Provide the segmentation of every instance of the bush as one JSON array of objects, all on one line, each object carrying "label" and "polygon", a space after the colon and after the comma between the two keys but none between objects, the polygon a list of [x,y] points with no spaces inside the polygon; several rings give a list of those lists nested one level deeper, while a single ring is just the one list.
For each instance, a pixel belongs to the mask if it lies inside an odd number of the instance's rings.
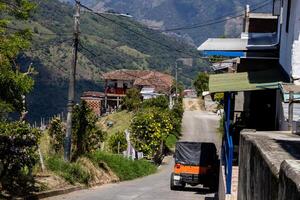
[{"label": "bush", "polygon": [[76,105],[74,108],[74,113],[72,121],[73,138],[73,142],[75,151],[74,155],[74,159],[78,158],[79,156],[89,152],[94,151],[100,148],[101,142],[105,141],[106,133],[102,131],[101,131],[99,127],[96,126],[97,118],[89,107],[85,101],[82,101],[80,105]]},{"label": "bush", "polygon": [[132,89],[127,90],[126,95],[123,99],[122,108],[130,111],[134,111],[138,109],[141,103],[141,96],[139,90],[135,88],[130,88]]},{"label": "bush", "polygon": [[90,174],[82,168],[79,164],[75,163],[69,163],[65,162],[62,158],[58,157],[51,157],[46,160],[46,164],[47,168],[63,178],[70,183],[73,184],[77,183],[88,184],[91,178]]},{"label": "bush", "polygon": [[199,96],[202,96],[202,92],[208,90],[208,86],[209,78],[208,74],[203,72],[200,72],[197,77],[195,81],[194,82],[194,86],[197,92],[198,97]]},{"label": "bush", "polygon": [[138,112],[134,117],[130,127],[131,135],[131,140],[133,144],[137,150],[143,152],[148,158],[152,158],[158,153],[162,153],[162,145],[168,136],[173,130],[173,126],[168,112],[163,112],[156,108],[147,108],[149,109],[144,109]]},{"label": "bush", "polygon": [[154,173],[156,170],[156,166],[145,160],[130,160],[119,155],[112,154],[106,153],[99,151],[92,153],[89,154],[89,158],[97,165],[101,163],[105,162],[115,174],[119,177],[121,181],[127,180],[131,180],[136,178],[148,175]]},{"label": "bush", "polygon": [[169,116],[170,116],[173,127],[173,130],[172,132],[178,139],[181,135],[182,119],[183,113],[184,112],[183,108],[182,103],[176,103],[173,107],[173,108],[170,112]]},{"label": "bush", "polygon": [[165,144],[166,143],[167,148],[170,149],[174,148],[177,141],[177,137],[175,135],[171,134],[167,137]]},{"label": "bush", "polygon": [[[126,150],[127,146],[127,143],[124,132],[118,132],[116,133],[111,135],[108,141],[108,144],[110,149],[112,153],[118,153],[122,152]],[[118,151],[118,142],[120,145],[119,152]]]},{"label": "bush", "polygon": [[142,108],[146,108],[155,107],[162,109],[168,109],[169,107],[169,101],[167,97],[163,95],[164,96],[158,96],[157,98],[153,98],[149,99],[143,101],[142,106]]},{"label": "bush", "polygon": [[34,182],[32,176],[32,170],[37,162],[38,158],[37,152],[38,146],[38,140],[40,136],[40,132],[36,129],[31,128],[29,124],[18,122],[9,123],[7,122],[0,122],[0,182],[3,188],[4,189],[14,193],[14,194],[19,193],[27,192],[34,188]]},{"label": "bush", "polygon": [[60,118],[53,118],[50,123],[49,129],[48,131],[51,138],[51,145],[55,152],[55,153],[62,152],[63,148],[63,145],[65,133],[65,128]]}]

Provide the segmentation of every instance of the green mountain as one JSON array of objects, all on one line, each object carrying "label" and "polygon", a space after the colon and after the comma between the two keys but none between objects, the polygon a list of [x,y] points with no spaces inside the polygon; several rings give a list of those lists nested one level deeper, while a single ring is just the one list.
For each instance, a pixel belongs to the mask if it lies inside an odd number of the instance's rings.
[{"label": "green mountain", "polygon": [[[168,73],[174,73],[173,68],[176,59],[180,58],[195,57],[199,57],[195,48],[190,46],[176,38],[167,36],[159,32],[148,28],[133,19],[124,17],[107,15],[106,19],[88,12],[84,11],[81,13],[80,26],[80,43],[77,73],[77,85],[76,92],[78,101],[83,91],[90,90],[102,91],[103,87],[103,83],[101,79],[101,74],[108,71],[125,68],[128,69],[153,69]],[[35,76],[36,85],[33,92],[28,98],[29,112],[28,116],[30,121],[39,121],[41,117],[47,118],[65,111],[67,100],[67,96],[69,69],[71,65],[72,56],[73,8],[70,4],[62,3],[57,0],[42,0],[37,3],[38,6],[33,15],[29,23],[25,24],[14,21],[11,25],[17,28],[30,28],[33,32],[33,41],[32,48],[23,54],[19,56],[19,61],[22,67],[30,66],[31,62],[39,74]],[[207,63],[198,58],[192,61],[189,67],[183,66],[179,74],[180,80],[187,85],[190,85],[193,77],[200,71],[206,69]]]},{"label": "green mountain", "polygon": [[[178,0],[81,0],[81,2],[90,6],[97,10],[103,11],[104,10],[112,10],[123,13],[129,13],[137,19],[152,27],[155,27],[163,30],[166,29],[170,29],[198,24],[205,24],[215,19],[224,19],[224,16],[234,16],[243,13],[244,5],[249,4],[253,9],[258,5],[264,4],[267,1],[255,0]],[[242,27],[241,24],[243,19],[240,18],[208,26],[196,28],[196,29],[172,31],[183,37],[193,41],[195,45],[198,45],[209,37],[214,37],[227,36],[225,37],[237,36],[240,32]],[[257,11],[270,11],[271,7],[272,1],[268,1],[269,5]],[[74,2],[71,0],[63,0],[65,1]]]}]

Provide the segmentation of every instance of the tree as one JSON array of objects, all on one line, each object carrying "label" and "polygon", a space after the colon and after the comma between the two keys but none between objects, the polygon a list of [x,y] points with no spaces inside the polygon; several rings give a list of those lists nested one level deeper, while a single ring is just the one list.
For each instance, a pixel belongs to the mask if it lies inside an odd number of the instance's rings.
[{"label": "tree", "polygon": [[62,152],[63,148],[64,137],[65,133],[65,128],[60,118],[55,118],[51,120],[49,129],[48,131],[51,138],[51,143],[53,148],[56,154],[57,153]]},{"label": "tree", "polygon": [[164,95],[160,95],[162,96],[158,96],[158,97],[145,100],[142,102],[142,106],[140,107],[145,108],[156,107],[162,109],[168,109],[169,107],[169,102],[168,98]]},{"label": "tree", "polygon": [[130,88],[132,89],[127,90],[126,95],[123,99],[123,101],[122,105],[123,109],[126,109],[130,111],[136,111],[140,105],[141,103],[141,98],[139,90],[135,88]]},{"label": "tree", "polygon": [[30,92],[34,84],[33,80],[29,76],[32,71],[32,67],[29,68],[28,72],[24,73],[20,72],[20,67],[16,64],[15,60],[18,54],[22,51],[30,47],[31,32],[29,30],[11,31],[6,27],[10,24],[9,19],[14,18],[20,20],[27,20],[31,11],[35,5],[27,0],[4,0],[0,2],[0,14],[1,12],[0,21],[0,117],[4,118],[6,113],[14,111],[21,113],[25,109],[24,100],[24,96]]},{"label": "tree", "polygon": [[201,72],[200,72],[196,78],[196,80],[194,82],[194,86],[197,92],[198,97],[199,96],[202,96],[202,92],[205,91],[207,91],[209,89],[208,86],[209,77],[207,73]]},{"label": "tree", "polygon": [[10,19],[25,20],[29,19],[30,11],[36,6],[27,0],[1,0],[0,3],[0,87],[0,172],[0,187],[16,195],[20,193],[33,191],[34,185],[34,180],[32,174],[33,168],[37,161],[37,156],[38,140],[40,135],[39,131],[30,127],[30,125],[24,122],[11,122],[5,121],[9,112],[17,111],[21,116],[20,121],[24,120],[26,114],[25,97],[33,88],[34,82],[30,75],[34,72],[33,68],[29,65],[27,72],[22,72],[16,61],[16,57],[30,46],[31,34],[30,30],[15,30],[7,29],[10,23]]},{"label": "tree", "polygon": [[155,107],[149,108],[141,110],[135,115],[133,119],[130,127],[131,135],[131,140],[137,150],[141,151],[150,158],[153,158],[158,153],[162,153],[160,148],[161,148],[169,134],[173,131],[173,127],[168,112],[161,112],[161,110]]},{"label": "tree", "polygon": [[38,160],[37,150],[38,146],[38,142],[40,135],[40,131],[36,129],[32,129],[29,125],[21,122],[14,122],[10,123],[4,122],[0,122],[0,183],[0,187],[14,194],[19,194],[30,191],[34,188],[34,181],[32,175],[32,169]]},{"label": "tree", "polygon": [[74,158],[76,159],[78,157],[86,153],[96,150],[100,148],[101,142],[103,142],[106,136],[106,133],[101,130],[96,124],[97,120],[97,118],[91,109],[90,109],[85,101],[81,101],[81,104],[75,106],[74,109],[74,114],[72,124],[73,140],[75,148]]}]

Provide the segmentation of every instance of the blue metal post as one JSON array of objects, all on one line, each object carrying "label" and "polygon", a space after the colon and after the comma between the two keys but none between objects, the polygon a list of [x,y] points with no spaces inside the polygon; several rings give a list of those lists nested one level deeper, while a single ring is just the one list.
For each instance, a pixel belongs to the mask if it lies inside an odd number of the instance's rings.
[{"label": "blue metal post", "polygon": [[231,107],[231,93],[229,92],[225,94],[226,101],[225,112],[225,158],[226,156],[225,161],[226,165],[225,166],[226,184],[226,189],[227,187],[226,193],[229,194],[231,193],[231,188],[232,172],[232,168],[233,150],[233,146],[232,137],[230,133],[230,125]]}]

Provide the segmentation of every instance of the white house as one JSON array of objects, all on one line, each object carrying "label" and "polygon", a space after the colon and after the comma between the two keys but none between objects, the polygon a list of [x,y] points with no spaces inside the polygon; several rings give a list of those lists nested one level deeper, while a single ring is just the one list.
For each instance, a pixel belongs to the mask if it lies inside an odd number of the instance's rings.
[{"label": "white house", "polygon": [[281,0],[282,9],[281,14],[281,19],[282,25],[281,23],[280,57],[280,63],[287,74],[289,74],[291,78],[291,81],[295,83],[296,85],[300,85],[300,0]]}]

